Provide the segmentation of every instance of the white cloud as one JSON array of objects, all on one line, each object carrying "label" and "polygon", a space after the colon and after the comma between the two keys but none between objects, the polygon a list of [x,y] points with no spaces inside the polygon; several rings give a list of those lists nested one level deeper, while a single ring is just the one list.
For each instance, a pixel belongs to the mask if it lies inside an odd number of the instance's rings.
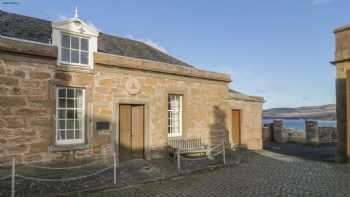
[{"label": "white cloud", "polygon": [[317,5],[331,3],[335,1],[336,0],[313,0],[312,5]]},{"label": "white cloud", "polygon": [[149,38],[143,39],[134,38],[134,36],[130,34],[129,33],[126,37],[130,39],[139,41],[144,43],[162,52],[167,53],[169,52],[163,47],[161,45],[150,39]]}]

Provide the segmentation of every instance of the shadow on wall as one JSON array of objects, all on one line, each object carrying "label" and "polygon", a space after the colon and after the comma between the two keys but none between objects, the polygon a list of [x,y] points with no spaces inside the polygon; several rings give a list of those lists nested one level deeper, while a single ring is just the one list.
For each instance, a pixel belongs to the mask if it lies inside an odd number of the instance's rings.
[{"label": "shadow on wall", "polygon": [[224,142],[226,143],[224,144],[229,144],[229,135],[228,130],[226,127],[226,114],[224,110],[223,110],[218,106],[214,106],[213,109],[214,120],[213,124],[210,125],[210,132],[209,136],[210,144],[220,144]]}]

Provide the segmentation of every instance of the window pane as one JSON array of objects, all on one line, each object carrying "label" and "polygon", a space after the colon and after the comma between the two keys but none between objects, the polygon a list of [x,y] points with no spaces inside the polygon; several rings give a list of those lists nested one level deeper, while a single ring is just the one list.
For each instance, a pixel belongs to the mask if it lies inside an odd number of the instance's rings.
[{"label": "window pane", "polygon": [[75,139],[80,139],[83,137],[81,135],[81,131],[79,130],[75,130]]},{"label": "window pane", "polygon": [[67,110],[58,110],[58,119],[64,119],[67,117],[65,115],[66,111]]},{"label": "window pane", "polygon": [[67,108],[74,108],[74,104],[75,100],[73,99],[67,99]]},{"label": "window pane", "polygon": [[75,129],[81,129],[80,125],[81,126],[80,124],[80,120],[75,120]]},{"label": "window pane", "polygon": [[79,51],[75,50],[71,50],[71,62],[74,63],[79,63]]},{"label": "window pane", "polygon": [[61,51],[62,55],[61,53],[61,57],[62,61],[69,62],[70,62],[70,49],[62,48]]},{"label": "window pane", "polygon": [[60,130],[59,129],[58,138],[62,140],[66,139],[65,134],[65,130]]},{"label": "window pane", "polygon": [[67,98],[74,98],[75,97],[74,94],[74,89],[70,88],[68,89],[67,90]]},{"label": "window pane", "polygon": [[62,34],[62,38],[61,36],[62,40],[62,47],[69,48],[70,48],[70,36]]},{"label": "window pane", "polygon": [[67,119],[74,119],[74,110],[67,110]]},{"label": "window pane", "polygon": [[66,97],[66,89],[64,88],[60,88],[58,91],[58,96],[60,97],[64,97],[62,98]]},{"label": "window pane", "polygon": [[81,39],[81,50],[88,51],[88,40],[86,39]]},{"label": "window pane", "polygon": [[82,99],[75,99],[75,106],[73,107],[78,108],[80,109],[83,108],[83,103]]},{"label": "window pane", "polygon": [[80,53],[81,55],[81,64],[88,64],[88,52],[82,52]]},{"label": "window pane", "polygon": [[58,125],[58,129],[65,129],[65,120],[59,120]]},{"label": "window pane", "polygon": [[83,90],[81,89],[76,89],[76,98],[81,99],[83,98]]},{"label": "window pane", "polygon": [[67,129],[74,129],[74,120],[67,120]]},{"label": "window pane", "polygon": [[83,117],[82,110],[76,110],[76,114],[75,119],[83,120],[82,119]]},{"label": "window pane", "polygon": [[68,130],[66,131],[67,137],[67,139],[74,139],[74,130]]},{"label": "window pane", "polygon": [[64,98],[60,98],[58,102],[59,102],[59,108],[66,108],[66,99]]},{"label": "window pane", "polygon": [[71,48],[74,49],[79,49],[79,38],[71,36],[71,46],[72,44]]}]

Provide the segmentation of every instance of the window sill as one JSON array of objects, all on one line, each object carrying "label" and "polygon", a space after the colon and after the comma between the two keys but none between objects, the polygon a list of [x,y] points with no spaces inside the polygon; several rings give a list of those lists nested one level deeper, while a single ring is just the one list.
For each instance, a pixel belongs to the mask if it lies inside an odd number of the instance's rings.
[{"label": "window sill", "polygon": [[89,66],[90,67],[85,67],[73,65],[65,64],[61,64],[57,65],[58,70],[61,71],[72,72],[76,72],[92,74],[94,73],[94,69]]},{"label": "window sill", "polygon": [[72,144],[70,145],[50,145],[49,147],[49,151],[52,152],[57,152],[70,151],[81,150],[85,150],[91,148],[90,144]]}]

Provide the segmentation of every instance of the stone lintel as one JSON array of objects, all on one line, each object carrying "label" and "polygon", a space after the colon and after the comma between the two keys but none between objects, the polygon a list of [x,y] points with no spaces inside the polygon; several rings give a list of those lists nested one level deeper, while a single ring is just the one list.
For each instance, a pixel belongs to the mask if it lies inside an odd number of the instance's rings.
[{"label": "stone lintel", "polygon": [[25,54],[40,56],[53,58],[57,58],[57,47],[52,45],[36,42],[13,38],[2,36],[0,36],[0,50],[18,53]]},{"label": "stone lintel", "polygon": [[95,64],[107,65],[108,66],[115,66],[123,68],[141,70],[169,74],[205,79],[213,80],[218,81],[231,82],[230,76],[226,74],[207,71],[202,70],[194,68],[188,68],[183,66],[172,64],[163,63],[154,61],[135,58],[121,56],[98,52],[94,54],[94,58]]}]

